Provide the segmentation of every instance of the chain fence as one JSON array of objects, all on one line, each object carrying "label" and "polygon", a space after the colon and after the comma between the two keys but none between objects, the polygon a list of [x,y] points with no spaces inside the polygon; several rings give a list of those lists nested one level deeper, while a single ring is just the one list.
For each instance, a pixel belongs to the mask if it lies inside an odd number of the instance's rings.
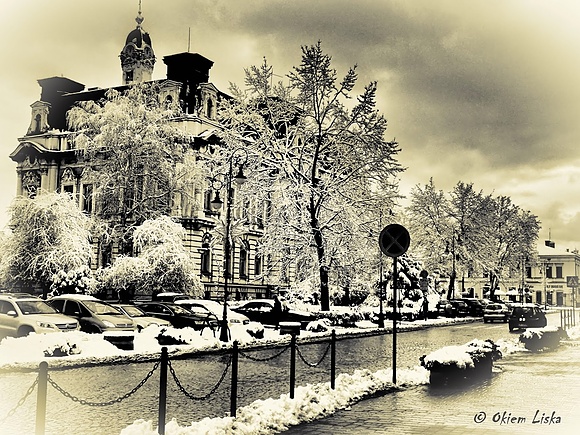
[{"label": "chain fence", "polygon": [[79,404],[95,407],[100,407],[109,406],[123,401],[130,397],[138,391],[151,377],[158,368],[161,361],[157,361],[147,375],[131,390],[123,395],[111,400],[103,402],[94,402],[84,399],[79,398],[66,391],[51,378],[49,373],[47,377],[48,383],[60,393],[67,398]]},{"label": "chain fence", "polygon": [[272,355],[260,357],[238,349],[238,343],[234,341],[232,350],[225,362],[225,366],[217,381],[206,394],[198,395],[191,393],[179,378],[173,365],[167,354],[167,348],[163,347],[160,359],[155,362],[152,368],[136,386],[126,393],[110,400],[102,401],[94,401],[78,397],[68,391],[54,380],[48,372],[48,365],[42,362],[39,368],[39,374],[21,399],[17,402],[16,406],[9,411],[7,416],[0,420],[0,425],[15,414],[16,410],[21,407],[37,387],[39,392],[37,407],[37,425],[39,415],[43,418],[46,411],[46,387],[48,383],[63,396],[68,399],[79,404],[94,407],[105,407],[120,403],[134,395],[138,391],[149,381],[156,371],[160,368],[160,395],[163,395],[163,402],[160,397],[159,423],[159,434],[164,435],[165,409],[165,398],[167,386],[167,368],[179,390],[187,398],[196,401],[203,401],[209,399],[220,387],[224,382],[228,373],[232,368],[231,401],[230,415],[236,417],[238,366],[238,355],[255,362],[267,362],[279,358],[290,349],[291,353],[290,360],[290,397],[293,398],[294,391],[296,360],[296,354],[308,367],[316,368],[325,360],[331,350],[331,387],[334,388],[335,363],[335,348],[336,338],[333,330],[332,339],[317,362],[311,362],[306,359],[296,341],[296,335],[292,335],[291,343]]},{"label": "chain fence", "polygon": [[18,401],[16,406],[10,410],[6,416],[4,418],[0,419],[0,426],[7,420],[14,415],[17,410],[24,404],[27,399],[34,391],[38,383],[39,377],[37,376],[32,384],[28,389],[23,397]]},{"label": "chain fence", "polygon": [[214,394],[223,382],[232,362],[232,358],[231,355],[227,362],[226,366],[217,382],[207,394],[203,396],[196,396],[188,391],[183,385],[178,378],[176,373],[170,360],[168,362],[168,366],[171,374],[179,390],[187,397],[192,400],[199,401],[207,400],[210,396]]}]

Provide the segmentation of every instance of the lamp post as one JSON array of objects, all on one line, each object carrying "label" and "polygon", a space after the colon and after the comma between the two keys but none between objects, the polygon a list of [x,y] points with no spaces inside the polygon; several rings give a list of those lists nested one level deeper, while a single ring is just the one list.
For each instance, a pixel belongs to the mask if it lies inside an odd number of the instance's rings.
[{"label": "lamp post", "polygon": [[[222,323],[220,331],[220,340],[226,343],[229,339],[227,313],[227,303],[229,295],[229,291],[228,286],[230,278],[230,269],[234,269],[231,263],[231,210],[233,203],[233,197],[232,178],[236,185],[240,186],[248,180],[243,173],[243,165],[246,164],[248,157],[247,152],[243,149],[239,148],[234,150],[228,159],[228,172],[222,175],[225,179],[225,183],[214,177],[210,179],[211,188],[216,190],[215,198],[211,201],[211,208],[216,211],[221,209],[223,205],[223,201],[219,198],[219,190],[225,186],[226,192],[226,213],[225,232],[224,249],[225,263],[223,275],[224,281],[224,294]],[[238,172],[234,177],[233,173],[234,165],[238,166]]]}]

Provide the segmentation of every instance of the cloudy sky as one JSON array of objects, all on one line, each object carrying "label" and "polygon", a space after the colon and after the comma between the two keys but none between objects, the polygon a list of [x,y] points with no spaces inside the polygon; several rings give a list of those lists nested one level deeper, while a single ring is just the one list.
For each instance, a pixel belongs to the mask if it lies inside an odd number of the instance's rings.
[{"label": "cloudy sky", "polygon": [[[474,183],[475,190],[510,196],[517,205],[539,216],[542,223],[541,240],[551,237],[560,247],[580,248],[580,88],[580,3],[576,0],[290,0],[142,0],[143,28],[150,33],[157,60],[153,79],[165,78],[163,56],[186,51],[197,52],[214,61],[210,80],[225,92],[231,82],[243,84],[243,68],[261,63],[264,55],[281,78],[300,61],[300,47],[321,41],[340,75],[357,63],[360,87],[372,80],[379,81],[379,107],[389,121],[388,139],[396,138],[402,148],[399,161],[408,168],[401,178],[402,194],[407,194],[414,185],[427,183],[432,176],[437,188],[447,191],[460,181]],[[120,53],[128,33],[134,28],[140,0],[0,0],[0,96],[0,179],[3,183],[0,198],[0,227],[7,223],[7,208],[16,191],[15,163],[8,158],[30,123],[30,105],[40,98],[38,79],[62,75],[89,86],[109,87],[121,84]]]}]

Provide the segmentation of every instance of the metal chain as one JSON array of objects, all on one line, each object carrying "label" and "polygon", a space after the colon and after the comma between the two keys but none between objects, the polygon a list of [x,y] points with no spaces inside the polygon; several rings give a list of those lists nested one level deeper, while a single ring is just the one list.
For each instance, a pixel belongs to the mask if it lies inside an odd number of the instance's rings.
[{"label": "metal chain", "polygon": [[264,358],[259,358],[251,356],[247,354],[240,350],[239,349],[239,354],[244,357],[253,361],[259,362],[263,362],[272,360],[280,356],[290,348],[290,344],[284,348],[278,353],[272,356]]},{"label": "metal chain", "polygon": [[128,398],[138,391],[150,378],[158,367],[161,361],[158,361],[144,379],[137,384],[132,390],[125,394],[109,401],[103,402],[93,402],[83,399],[74,396],[66,391],[55,382],[48,373],[48,382],[59,392],[64,396],[75,402],[85,405],[96,407],[110,406],[116,403],[119,403]]},{"label": "metal chain", "polygon": [[0,419],[0,424],[4,423],[7,419],[14,415],[14,414],[18,408],[22,406],[26,400],[32,393],[36,387],[38,383],[38,375],[35,380],[31,386],[28,389],[24,396],[18,401],[16,406],[10,410],[6,416],[2,419]]},{"label": "metal chain", "polygon": [[203,396],[195,396],[191,393],[186,390],[179,380],[171,363],[172,362],[168,360],[169,369],[176,384],[181,392],[187,397],[192,400],[202,401],[208,399],[211,395],[215,393],[224,380],[227,373],[232,362],[232,356],[228,360],[225,368],[220,378],[213,388],[210,391],[210,392]]},{"label": "metal chain", "polygon": [[308,366],[314,368],[320,365],[327,355],[331,347],[331,346],[330,342],[329,344],[324,352],[324,353],[320,359],[317,363],[309,363],[304,357],[300,350],[300,347],[297,346],[297,352],[301,360]]}]

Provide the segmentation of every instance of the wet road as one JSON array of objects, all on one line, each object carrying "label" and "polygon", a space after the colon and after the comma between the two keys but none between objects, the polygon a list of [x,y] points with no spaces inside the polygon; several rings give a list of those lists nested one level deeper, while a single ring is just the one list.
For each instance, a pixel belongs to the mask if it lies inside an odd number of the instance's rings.
[{"label": "wet road", "polygon": [[[46,430],[47,435],[61,435],[63,426],[72,434],[91,434],[116,433],[139,418],[156,421],[158,409],[158,372],[147,383],[133,395],[109,406],[92,406],[67,399],[49,385]],[[90,402],[103,402],[113,400],[128,392],[152,369],[153,363],[134,364],[72,369],[51,372],[52,379],[72,395]],[[517,334],[510,334],[506,324],[486,324],[478,323],[441,327],[398,334],[397,368],[417,366],[421,355],[450,344],[463,344],[474,338],[488,339],[515,338]],[[290,351],[286,351],[278,357],[267,361],[255,361],[240,356],[238,398],[238,406],[244,406],[254,401],[287,393],[289,388],[288,372]],[[392,367],[392,335],[383,335],[374,337],[340,340],[337,344],[337,373],[352,373],[355,369],[368,368],[372,371]],[[167,420],[174,418],[182,425],[208,417],[222,417],[229,411],[229,372],[223,384],[207,400],[191,401],[180,392],[170,376],[168,393]],[[210,355],[186,360],[171,361],[174,370],[186,390],[196,396],[203,396],[211,390],[225,369],[227,357]],[[0,378],[0,390],[3,394],[0,403],[0,420],[12,409],[35,379],[36,373],[1,373]],[[3,435],[34,433],[35,394],[0,425]],[[296,385],[317,382],[326,382],[329,378],[329,357],[318,368],[313,369],[298,361]],[[324,354],[328,344],[300,345],[303,356],[310,362],[318,361]],[[265,359],[276,355],[280,350],[269,350],[246,352],[251,357]],[[454,402],[453,397],[443,400],[460,408],[461,400]],[[378,404],[381,414],[384,405]],[[348,424],[340,433],[346,433]],[[420,388],[413,394],[421,394]],[[397,394],[387,400],[395,400]],[[468,408],[468,413],[477,412]],[[393,406],[385,404],[387,410]],[[421,397],[413,400],[425,400]]]}]

